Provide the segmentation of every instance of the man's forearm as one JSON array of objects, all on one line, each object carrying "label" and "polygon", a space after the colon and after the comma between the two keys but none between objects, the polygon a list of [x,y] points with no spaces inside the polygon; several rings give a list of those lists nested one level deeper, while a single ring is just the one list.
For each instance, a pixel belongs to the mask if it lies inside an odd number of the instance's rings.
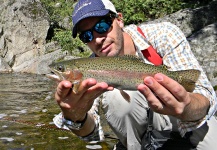
[{"label": "man's forearm", "polygon": [[180,121],[198,121],[206,116],[210,105],[209,100],[204,96],[200,94],[194,93],[189,93],[189,98],[190,96],[191,101],[185,108],[182,115],[179,117],[178,118],[182,120]]}]

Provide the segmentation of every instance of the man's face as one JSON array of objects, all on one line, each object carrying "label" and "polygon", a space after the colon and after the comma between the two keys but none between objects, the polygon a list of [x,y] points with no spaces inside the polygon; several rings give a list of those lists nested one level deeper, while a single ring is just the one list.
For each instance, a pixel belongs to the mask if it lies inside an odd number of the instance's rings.
[{"label": "man's face", "polygon": [[[116,18],[114,19],[112,19],[112,24],[108,31],[102,34],[98,33],[95,31],[91,32],[93,33],[93,40],[87,43],[87,44],[89,47],[96,55],[101,56],[116,56],[120,54],[123,54],[123,50],[124,40],[123,36],[121,20],[120,20]],[[85,31],[90,29],[93,28],[94,25],[102,19],[102,17],[92,17],[90,18],[86,18],[79,22],[78,27],[79,32]]]}]

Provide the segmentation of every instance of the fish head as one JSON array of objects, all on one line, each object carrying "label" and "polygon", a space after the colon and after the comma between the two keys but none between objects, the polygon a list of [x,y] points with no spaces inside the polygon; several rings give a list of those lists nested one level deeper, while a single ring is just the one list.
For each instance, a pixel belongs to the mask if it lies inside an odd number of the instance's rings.
[{"label": "fish head", "polygon": [[82,74],[75,65],[70,65],[64,62],[60,62],[56,63],[52,63],[49,67],[51,71],[51,73],[46,75],[48,76],[46,77],[53,79],[57,81],[67,80],[73,82],[81,80],[83,75]]}]

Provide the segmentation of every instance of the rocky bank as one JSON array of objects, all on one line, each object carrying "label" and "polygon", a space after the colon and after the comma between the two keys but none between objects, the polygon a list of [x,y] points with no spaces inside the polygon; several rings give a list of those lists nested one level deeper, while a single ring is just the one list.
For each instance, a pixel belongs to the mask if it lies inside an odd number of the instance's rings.
[{"label": "rocky bank", "polygon": [[[0,72],[8,72],[12,71],[17,72],[26,72],[31,73],[44,74],[48,72],[47,66],[53,61],[67,55],[66,53],[61,51],[61,47],[56,43],[47,43],[46,39],[49,34],[49,29],[51,25],[47,11],[42,6],[40,0],[14,0],[8,1],[4,0],[0,2]],[[155,22],[168,21],[173,23],[180,27],[188,39],[194,53],[206,72],[214,87],[217,85],[217,14],[217,1],[212,1],[209,5],[195,9],[185,9],[159,19],[158,19],[144,23],[151,23]]]}]

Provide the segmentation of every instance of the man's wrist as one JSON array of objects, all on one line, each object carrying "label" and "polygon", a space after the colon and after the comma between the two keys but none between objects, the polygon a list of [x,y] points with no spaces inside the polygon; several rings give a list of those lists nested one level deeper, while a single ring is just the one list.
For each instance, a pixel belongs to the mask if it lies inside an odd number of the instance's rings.
[{"label": "man's wrist", "polygon": [[87,119],[88,115],[88,113],[86,113],[84,117],[82,117],[84,118],[76,121],[78,123],[85,123]]},{"label": "man's wrist", "polygon": [[82,121],[86,118],[87,112],[85,114],[81,114],[74,111],[68,110],[70,111],[62,111],[63,117],[67,120],[69,120],[75,122],[84,122]]},{"label": "man's wrist", "polygon": [[84,125],[88,117],[88,113],[87,112],[84,118],[85,119],[80,120],[82,121],[77,121],[75,122],[71,120],[67,119],[64,118],[64,116],[62,117],[63,121],[62,119],[63,124],[69,128],[69,129],[76,130],[80,130]]},{"label": "man's wrist", "polygon": [[84,113],[86,114],[81,118],[73,122],[79,122],[77,123],[85,122],[87,118],[88,113]]}]

